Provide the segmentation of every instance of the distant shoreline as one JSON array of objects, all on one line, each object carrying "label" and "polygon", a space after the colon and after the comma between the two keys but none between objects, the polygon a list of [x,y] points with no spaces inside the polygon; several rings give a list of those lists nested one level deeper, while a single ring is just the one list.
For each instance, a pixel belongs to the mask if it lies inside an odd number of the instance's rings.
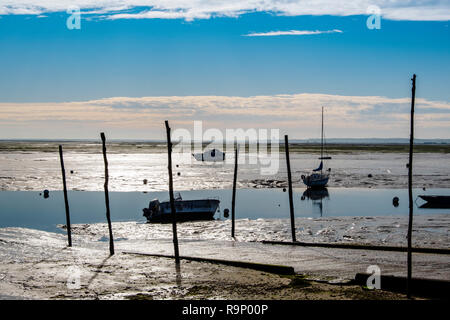
[{"label": "distant shoreline", "polygon": [[[372,145],[409,145],[409,138],[330,138],[325,140],[327,145],[366,145],[368,144]],[[99,139],[43,139],[22,138],[18,139],[0,139],[0,143],[22,143],[20,142],[29,143],[96,143],[100,141]],[[450,145],[450,139],[444,139],[440,138],[432,139],[421,139],[417,138],[414,139],[415,145],[419,145],[423,144],[428,145]],[[166,143],[166,140],[150,139],[107,139],[111,142],[118,143]],[[320,139],[294,139],[290,139],[290,144],[311,145],[320,144]],[[284,140],[280,139],[278,144],[284,144]],[[207,145],[210,141],[206,141],[202,142]]]},{"label": "distant shoreline", "polygon": [[[101,152],[99,140],[0,140],[0,152],[16,152],[20,153],[25,152],[56,152],[59,144],[63,145],[65,151],[84,153],[97,153]],[[362,143],[360,140],[346,143],[333,141],[329,142],[325,145],[325,152],[328,154],[337,154],[358,152],[371,153],[405,153],[409,152],[409,143],[368,142]],[[166,151],[166,142],[162,141],[114,140],[112,139],[108,141],[108,151],[112,153],[160,153]],[[450,153],[450,141],[444,140],[440,143],[432,143],[427,140],[421,141],[419,140],[414,143],[414,153]],[[320,143],[312,142],[301,142],[297,140],[293,140],[290,144],[290,153],[319,153],[321,148]],[[280,153],[284,153],[284,142],[279,144],[278,149]],[[255,144],[246,143],[246,151],[252,146],[256,149]],[[207,143],[203,143],[203,148],[208,149],[213,148]],[[267,144],[267,151],[270,152],[271,148],[271,144]],[[226,150],[225,145],[222,150]]]}]

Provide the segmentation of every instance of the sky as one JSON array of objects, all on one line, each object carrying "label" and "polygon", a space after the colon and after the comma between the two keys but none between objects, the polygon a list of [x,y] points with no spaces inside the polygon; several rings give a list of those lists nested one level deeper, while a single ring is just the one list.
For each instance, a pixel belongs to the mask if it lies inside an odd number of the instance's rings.
[{"label": "sky", "polygon": [[[101,130],[114,139],[164,139],[164,120],[169,120],[173,128],[183,128],[193,131],[193,120],[203,121],[203,128],[216,128],[225,132],[226,128],[275,128],[295,139],[316,138],[320,136],[320,109],[325,106],[325,127],[327,138],[391,138],[408,137],[412,74],[417,74],[416,109],[416,137],[421,138],[450,138],[450,33],[449,28],[450,2],[434,0],[386,1],[288,0],[217,0],[146,0],[18,1],[2,0],[0,4],[0,139],[43,138],[97,138]],[[73,15],[78,7],[81,12],[79,30]]]}]

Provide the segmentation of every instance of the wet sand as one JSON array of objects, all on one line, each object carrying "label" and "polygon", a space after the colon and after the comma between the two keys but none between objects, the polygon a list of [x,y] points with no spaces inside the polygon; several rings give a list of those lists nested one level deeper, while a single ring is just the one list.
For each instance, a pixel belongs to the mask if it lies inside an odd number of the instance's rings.
[{"label": "wet sand", "polygon": [[[331,168],[330,187],[399,188],[407,188],[407,171],[408,153],[404,146],[362,145],[335,145],[329,150],[333,160],[326,162],[326,168]],[[57,142],[40,143],[10,142],[0,142],[0,191],[23,191],[62,190],[62,185]],[[167,191],[167,157],[165,144],[111,143],[108,147],[108,154],[110,177],[110,191]],[[226,163],[206,163],[195,161],[190,153],[183,154],[173,151],[174,174],[174,186],[175,190],[192,190],[225,189],[232,187],[234,158],[232,153],[226,153]],[[101,191],[103,184],[103,162],[100,144],[73,142],[64,144],[64,159],[66,165],[68,190]],[[279,153],[265,155],[253,153],[241,153],[242,161],[239,165],[237,188],[282,188],[287,186],[286,160],[283,151],[280,147]],[[450,188],[449,168],[450,154],[448,145],[422,145],[417,147],[414,162],[414,188]],[[294,187],[304,187],[300,177],[318,166],[318,146],[294,144],[291,153],[291,166]],[[263,174],[261,170],[272,165],[277,170],[269,175]],[[144,184],[143,179],[147,179],[148,183]]]},{"label": "wet sand", "polygon": [[[295,218],[296,239],[301,242],[316,243],[333,243],[400,246],[406,246],[406,238],[408,222],[408,216],[362,217],[350,217]],[[248,243],[265,241],[291,241],[290,219],[237,219],[235,225],[237,243]],[[450,241],[450,218],[448,214],[431,214],[414,216],[413,245],[417,247],[447,248]],[[120,243],[151,243],[153,249],[157,250],[157,245],[172,238],[172,225],[135,222],[113,222],[115,238],[121,239]],[[178,237],[190,243],[231,243],[231,220],[214,220],[212,221],[202,221],[178,223]],[[105,241],[108,231],[106,223],[72,225],[72,234],[80,236],[80,240],[96,243]]]},{"label": "wet sand", "polygon": [[178,273],[173,259],[125,255],[119,251],[110,258],[105,244],[100,248],[96,246],[81,246],[76,239],[73,249],[65,247],[65,236],[28,229],[11,228],[0,230],[0,298],[5,299],[161,299],[303,299],[311,300],[332,299],[404,299],[404,295],[377,290],[368,290],[356,285],[346,284],[334,284],[307,280],[304,276],[282,276],[254,270],[199,262],[182,261]]},{"label": "wet sand", "polygon": [[[122,251],[135,251],[149,253],[172,254],[173,250],[169,225],[160,227],[132,222],[113,222],[117,254],[108,258],[106,224],[74,225],[74,248],[66,248],[66,237],[60,234],[21,228],[0,228],[0,298],[56,299],[403,299],[403,295],[379,291],[369,291],[351,284],[332,284],[322,281],[347,282],[358,272],[365,272],[369,265],[379,265],[383,274],[404,275],[406,271],[406,254],[401,253],[319,248],[298,248],[260,244],[260,240],[289,240],[289,221],[282,219],[237,221],[238,242],[228,238],[229,221],[215,221],[211,224],[184,224],[179,226],[181,254],[293,266],[298,275],[294,277],[281,276],[248,269],[197,262],[182,262],[180,273],[175,270],[173,259],[124,255]],[[333,154],[331,187],[402,188],[406,187],[406,169],[407,155],[403,149],[384,148],[346,149],[336,147]],[[0,145],[0,190],[61,190],[61,178],[56,143],[48,143],[38,146],[33,142],[29,146],[10,144],[6,147]],[[342,217],[334,219],[298,219],[298,237],[301,241],[340,242],[399,245],[405,245],[405,217],[385,218]],[[109,147],[110,191],[167,191],[167,170],[164,144],[154,146],[119,144]],[[97,144],[83,144],[78,142],[72,144],[65,155],[69,190],[101,190],[103,186],[103,161]],[[188,163],[174,155],[175,172],[174,185],[177,190],[225,189],[231,186],[233,170],[231,164]],[[450,188],[448,165],[450,158],[449,150],[419,148],[415,160],[414,187]],[[415,218],[414,245],[447,248],[449,241],[449,222],[446,216]],[[259,166],[247,164],[240,165],[238,188],[283,188],[286,184],[286,172],[284,154],[279,154],[280,171],[270,176],[261,176]],[[445,255],[413,254],[413,277],[426,277],[449,280],[450,259]],[[293,169],[294,187],[303,187],[299,176],[317,165],[317,150],[313,147],[307,150],[303,147],[293,147],[291,162]],[[80,272],[80,288],[70,288],[72,277]],[[142,184],[143,179],[147,179],[149,184]],[[249,157],[258,158],[253,153]]]}]

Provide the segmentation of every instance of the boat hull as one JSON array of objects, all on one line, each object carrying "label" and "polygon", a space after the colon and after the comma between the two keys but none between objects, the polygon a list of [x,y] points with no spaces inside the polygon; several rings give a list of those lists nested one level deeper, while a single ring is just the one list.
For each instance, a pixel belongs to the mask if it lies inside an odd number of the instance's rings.
[{"label": "boat hull", "polygon": [[[208,220],[213,220],[216,212],[219,206],[220,201],[215,199],[207,199],[205,200],[187,200],[175,201],[175,217],[177,222]],[[149,208],[143,209],[145,218],[147,218],[148,222],[167,223],[172,222],[173,217],[170,206],[170,201],[162,202],[158,208],[153,210]]]},{"label": "boat hull", "polygon": [[302,178],[302,179],[305,185],[309,188],[323,188],[327,186],[329,180],[329,176],[324,177],[316,179],[311,178],[311,176],[309,176]]},{"label": "boat hull", "polygon": [[429,208],[442,209],[446,209],[450,208],[450,196],[444,196],[420,195],[418,196],[427,202],[419,207],[421,208]]}]

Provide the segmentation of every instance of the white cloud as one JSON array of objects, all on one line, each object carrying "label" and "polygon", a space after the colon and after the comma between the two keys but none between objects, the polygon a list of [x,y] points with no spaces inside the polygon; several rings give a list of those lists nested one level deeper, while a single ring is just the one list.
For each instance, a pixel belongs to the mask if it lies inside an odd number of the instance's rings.
[{"label": "white cloud", "polygon": [[[245,97],[225,96],[170,96],[134,98],[130,97],[118,97],[78,102],[46,103],[0,103],[0,136],[11,138],[17,137],[42,138],[42,127],[47,127],[47,132],[53,128],[53,137],[76,132],[64,138],[82,138],[91,136],[78,136],[90,132],[105,130],[117,133],[116,138],[163,138],[163,121],[167,119],[176,127],[191,128],[194,120],[202,120],[205,127],[224,128],[280,128],[283,134],[288,133],[294,138],[317,138],[320,134],[320,107],[325,106],[325,118],[328,137],[340,138],[345,137],[407,137],[409,133],[409,118],[410,98],[394,99],[376,96],[345,96],[321,94],[294,94],[290,95],[278,95]],[[450,138],[450,103],[417,98],[416,103],[416,112],[417,138]],[[150,132],[161,133],[161,136],[148,136]]]},{"label": "white cloud", "polygon": [[32,14],[37,15],[50,12],[62,12],[72,5],[77,5],[86,13],[104,13],[104,18],[113,19],[183,19],[187,20],[202,19],[207,19],[211,17],[236,17],[249,12],[268,12],[280,15],[292,16],[305,15],[331,15],[342,16],[367,14],[367,8],[374,5],[380,7],[383,18],[395,20],[432,20],[445,21],[450,20],[450,2],[446,0],[355,0],[351,1],[345,0],[61,0],[57,1],[49,0],[1,0],[0,5],[0,14]]},{"label": "white cloud", "polygon": [[338,33],[342,33],[342,31],[337,29],[332,30],[322,31],[317,30],[313,31],[303,30],[299,30],[279,31],[274,31],[258,33],[250,33],[243,36],[246,36],[252,37],[269,36],[273,36],[294,35],[316,35],[321,34]]}]

